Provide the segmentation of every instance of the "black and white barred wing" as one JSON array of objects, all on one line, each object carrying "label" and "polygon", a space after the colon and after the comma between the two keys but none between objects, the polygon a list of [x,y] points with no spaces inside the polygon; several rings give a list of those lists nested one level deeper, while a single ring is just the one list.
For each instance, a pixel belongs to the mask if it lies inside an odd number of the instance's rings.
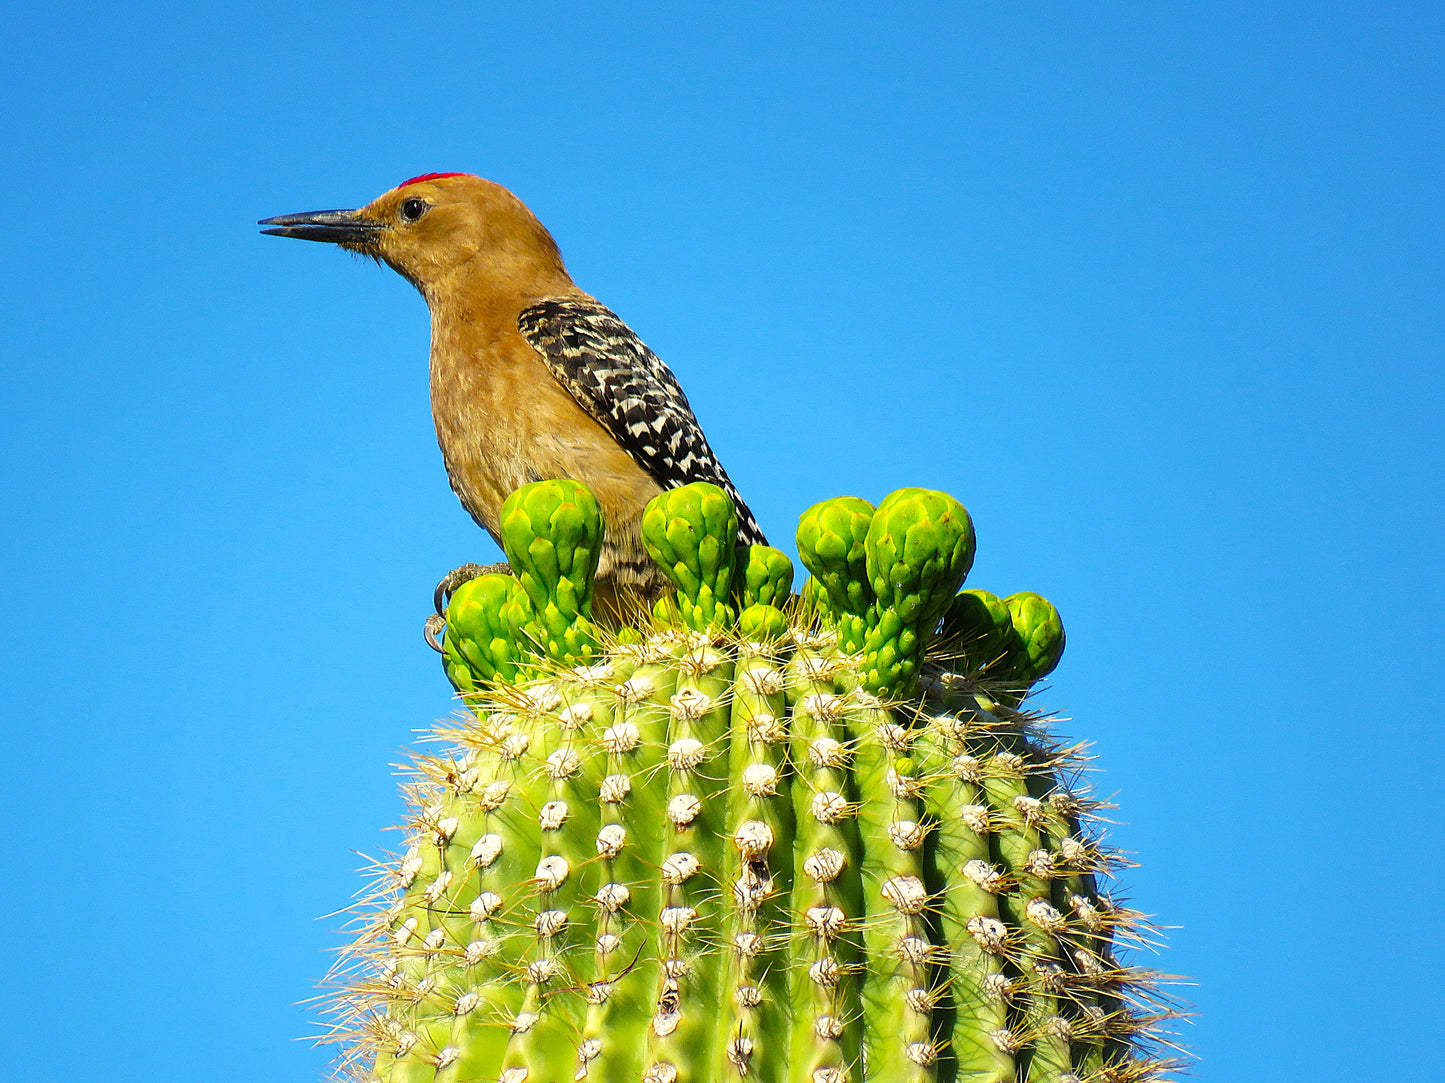
[{"label": "black and white barred wing", "polygon": [[682,389],[671,370],[610,310],[594,302],[549,298],[527,308],[519,315],[519,328],[526,341],[542,355],[553,375],[663,489],[698,481],[712,482],[726,491],[737,505],[740,544],[766,544],[761,530],[709,446]]}]

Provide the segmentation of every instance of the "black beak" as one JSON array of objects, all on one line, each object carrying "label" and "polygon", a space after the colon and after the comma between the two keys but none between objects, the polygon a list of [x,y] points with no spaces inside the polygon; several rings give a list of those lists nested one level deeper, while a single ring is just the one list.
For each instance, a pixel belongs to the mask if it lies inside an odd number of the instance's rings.
[{"label": "black beak", "polygon": [[385,227],[384,223],[360,218],[357,210],[326,210],[278,216],[261,220],[258,225],[274,227],[260,231],[265,234],[341,244],[346,246],[369,247],[374,244]]}]

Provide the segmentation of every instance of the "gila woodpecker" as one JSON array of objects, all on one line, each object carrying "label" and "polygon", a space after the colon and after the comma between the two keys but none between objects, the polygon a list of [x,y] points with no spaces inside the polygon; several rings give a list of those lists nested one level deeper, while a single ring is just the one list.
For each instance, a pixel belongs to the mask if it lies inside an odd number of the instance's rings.
[{"label": "gila woodpecker", "polygon": [[469,174],[447,173],[413,177],[358,210],[317,211],[263,219],[266,234],[329,242],[383,261],[417,287],[431,313],[430,389],[436,433],[452,488],[474,520],[498,540],[498,513],[503,500],[524,483],[553,478],[574,478],[593,490],[605,515],[606,532],[597,575],[599,604],[618,608],[629,595],[648,596],[668,585],[640,541],[640,517],[647,502],[662,490],[695,481],[710,481],[727,491],[738,507],[740,544],[764,543],[764,535],[712,451],[673,372],[613,313],[573,283],[552,236],[522,202],[500,185]]}]

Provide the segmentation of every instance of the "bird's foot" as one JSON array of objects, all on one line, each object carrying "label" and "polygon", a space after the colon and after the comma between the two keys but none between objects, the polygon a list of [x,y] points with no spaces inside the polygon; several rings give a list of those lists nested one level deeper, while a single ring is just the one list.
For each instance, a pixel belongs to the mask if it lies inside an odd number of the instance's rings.
[{"label": "bird's foot", "polygon": [[445,627],[445,612],[447,603],[455,590],[465,583],[482,575],[491,573],[512,574],[508,563],[502,562],[486,565],[468,563],[452,570],[437,584],[434,593],[434,613],[427,617],[424,627],[424,637],[429,646],[440,653],[443,649],[439,638]]},{"label": "bird's foot", "polygon": [[474,563],[467,563],[447,573],[437,585],[434,592],[434,608],[437,615],[444,617],[447,603],[456,589],[465,583],[482,575],[495,573],[512,574],[509,564],[505,562],[482,565]]}]

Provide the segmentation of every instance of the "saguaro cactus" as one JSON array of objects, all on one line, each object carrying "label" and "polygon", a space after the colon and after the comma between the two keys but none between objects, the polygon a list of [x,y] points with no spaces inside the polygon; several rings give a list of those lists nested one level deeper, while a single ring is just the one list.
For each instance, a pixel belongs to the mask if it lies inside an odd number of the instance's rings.
[{"label": "saguaro cactus", "polygon": [[722,490],[698,483],[660,495],[643,518],[644,541],[678,587],[642,628],[613,636],[590,622],[587,596],[601,527],[595,501],[575,482],[541,482],[521,489],[502,512],[504,543],[517,577],[486,575],[459,588],[448,607],[444,664],[471,716],[438,732],[450,750],[416,757],[405,853],[384,863],[334,1005],[348,1072],[387,1083],[725,1083],[728,1079],[769,1083],[1125,1083],[1166,1077],[1155,1029],[1165,1017],[1150,975],[1121,961],[1116,948],[1141,934],[1142,917],[1112,901],[1100,883],[1115,859],[1091,825],[1099,804],[1073,789],[1079,749],[1059,746],[1020,705],[1030,686],[1056,665],[1064,643],[1057,611],[1039,595],[959,591],[975,552],[972,525],[963,507],[942,493],[903,489],[875,508],[853,497],[824,502],[803,514],[798,549],[814,578],[794,597],[788,557],[764,546],[736,547],[736,518]]}]

